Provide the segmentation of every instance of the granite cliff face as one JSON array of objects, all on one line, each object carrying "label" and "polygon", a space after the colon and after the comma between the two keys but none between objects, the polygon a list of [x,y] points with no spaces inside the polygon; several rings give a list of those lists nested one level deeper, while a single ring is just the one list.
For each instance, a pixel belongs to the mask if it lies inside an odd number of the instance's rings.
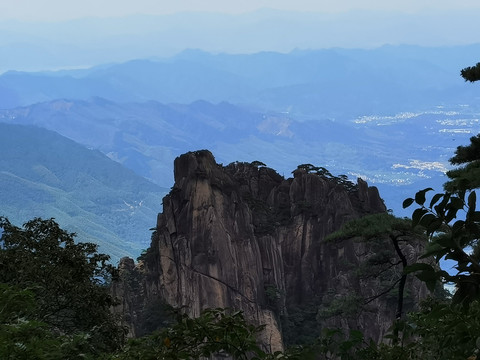
[{"label": "granite cliff face", "polygon": [[[113,291],[124,300],[118,310],[127,314],[132,331],[137,335],[142,310],[147,304],[160,300],[176,307],[182,307],[192,316],[198,315],[202,309],[212,307],[226,307],[243,310],[246,317],[255,323],[266,325],[262,340],[269,350],[282,350],[285,332],[302,332],[301,325],[289,315],[312,308],[310,321],[321,322],[318,309],[326,309],[339,296],[345,296],[353,292],[367,295],[371,292],[348,271],[362,262],[362,256],[375,250],[370,245],[348,239],[333,243],[323,241],[327,235],[339,229],[345,222],[365,215],[387,212],[376,188],[370,187],[360,179],[354,184],[341,177],[337,178],[309,172],[308,166],[297,169],[293,178],[285,179],[273,170],[260,163],[233,163],[225,167],[216,163],[212,154],[207,150],[186,153],[175,160],[175,183],[170,193],[163,199],[163,213],[158,215],[157,225],[150,247],[137,267],[127,260],[122,262],[129,279],[136,276],[141,289],[132,291],[130,286],[118,284]],[[373,310],[363,313],[359,309],[354,317],[326,318],[325,324],[341,326],[347,328],[359,327],[365,329],[367,335],[378,341],[394,318],[395,306],[378,298],[371,305]],[[416,259],[419,248],[404,248],[412,259]]]}]

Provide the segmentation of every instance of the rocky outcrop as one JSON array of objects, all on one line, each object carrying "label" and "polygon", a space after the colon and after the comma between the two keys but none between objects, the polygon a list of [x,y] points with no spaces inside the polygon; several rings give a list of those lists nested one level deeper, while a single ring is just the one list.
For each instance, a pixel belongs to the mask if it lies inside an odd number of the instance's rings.
[{"label": "rocky outcrop", "polygon": [[[359,290],[360,283],[347,274],[347,269],[362,261],[362,253],[368,253],[368,246],[354,241],[324,242],[325,237],[340,228],[345,222],[365,215],[387,212],[376,188],[370,187],[360,179],[354,184],[341,177],[333,177],[301,167],[295,171],[293,178],[285,179],[273,170],[258,163],[233,163],[227,166],[218,165],[210,151],[203,150],[185,154],[177,158],[174,165],[175,183],[170,193],[163,199],[163,211],[158,217],[156,229],[149,249],[143,258],[142,293],[144,304],[157,298],[175,307],[181,307],[192,316],[198,315],[202,309],[213,307],[241,309],[247,318],[254,323],[266,325],[262,341],[272,351],[281,350],[283,346],[282,333],[289,327],[295,328],[295,322],[282,323],[282,319],[289,319],[289,314],[310,305],[313,309],[313,321],[322,321],[319,312],[332,296]],[[386,305],[363,318],[359,315],[354,321],[334,323],[344,327],[364,327],[374,321],[380,324],[390,324],[395,311]],[[135,329],[135,318],[131,305],[142,301],[124,302],[124,312],[128,313]],[[378,330],[369,330],[368,336],[379,339],[387,327],[377,326]]]},{"label": "rocky outcrop", "polygon": [[145,280],[142,263],[135,264],[133,259],[126,257],[121,258],[118,266],[119,274],[119,279],[111,284],[110,290],[114,298],[118,299],[118,303],[112,309],[120,318],[122,323],[128,330],[128,336],[133,337],[142,336],[143,334],[141,329],[143,321],[142,317],[142,313],[146,306],[145,305],[147,301],[144,290]]}]

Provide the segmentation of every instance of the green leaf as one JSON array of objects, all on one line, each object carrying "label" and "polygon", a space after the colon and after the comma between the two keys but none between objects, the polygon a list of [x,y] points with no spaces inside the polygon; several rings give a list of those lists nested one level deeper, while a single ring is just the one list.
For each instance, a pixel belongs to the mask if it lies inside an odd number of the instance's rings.
[{"label": "green leaf", "polygon": [[428,213],[426,214],[420,218],[419,222],[419,226],[420,225],[424,227],[428,227],[436,218],[436,216],[430,213]]},{"label": "green leaf", "polygon": [[414,264],[408,265],[404,270],[404,274],[407,274],[418,271],[428,271],[435,272],[434,268],[430,265],[425,263],[416,263]]},{"label": "green leaf", "polygon": [[402,205],[404,209],[410,206],[414,201],[414,199],[412,198],[408,198],[404,200]]},{"label": "green leaf", "polygon": [[437,205],[434,208],[438,216],[442,218],[443,217],[445,212],[445,208],[447,205],[451,197],[451,194],[447,193],[446,193],[443,198],[441,202]]},{"label": "green leaf", "polygon": [[430,223],[427,227],[427,235],[429,236],[431,235],[440,229],[443,223],[440,219],[436,218],[434,220],[430,222]]},{"label": "green leaf", "polygon": [[358,342],[359,342],[363,341],[364,337],[362,332],[359,330],[351,330],[350,333],[350,338]]},{"label": "green leaf", "polygon": [[468,199],[468,205],[469,209],[473,209],[474,210],[476,206],[476,195],[475,191],[473,191],[469,194]]},{"label": "green leaf", "polygon": [[427,209],[423,208],[419,208],[415,210],[412,215],[412,227],[416,227],[419,223],[422,217],[428,212]]},{"label": "green leaf", "polygon": [[435,270],[431,265],[423,263],[418,263],[407,266],[404,270],[404,273],[407,274],[413,272],[420,271],[420,273],[416,274],[417,278],[425,283],[427,287],[430,291],[434,291],[437,282],[439,277]]},{"label": "green leaf", "polygon": [[438,277],[436,273],[432,268],[431,270],[427,270],[423,271],[418,274],[416,274],[416,277],[422,281],[426,282],[431,281],[435,281],[439,278]]},{"label": "green leaf", "polygon": [[475,212],[470,212],[467,214],[467,218],[469,221],[480,222],[480,211],[473,211]]},{"label": "green leaf", "polygon": [[426,280],[425,283],[428,289],[432,292],[434,292],[436,287],[437,282],[436,278],[435,280]]},{"label": "green leaf", "polygon": [[430,203],[430,208],[433,208],[434,204],[435,204],[445,195],[442,193],[439,193],[435,194],[432,198],[432,199]]},{"label": "green leaf", "polygon": [[[459,220],[455,222],[452,227],[452,235],[454,236],[458,236],[458,233],[463,230],[464,224],[465,226],[465,221],[461,220]],[[453,242],[452,240],[452,244],[456,244]]]},{"label": "green leaf", "polygon": [[473,237],[478,238],[480,234],[480,229],[478,224],[474,222],[466,222],[465,229],[466,229],[468,233],[470,233]]},{"label": "green leaf", "polygon": [[426,195],[426,192],[434,190],[431,188],[427,188],[417,192],[415,196],[415,201],[417,204],[422,206],[425,202],[426,198],[425,193]]},{"label": "green leaf", "polygon": [[437,271],[437,278],[443,278],[443,280],[447,281],[451,279],[452,277],[448,272],[444,270],[439,270],[441,271]]},{"label": "green leaf", "polygon": [[445,216],[445,222],[448,223],[454,219],[457,215],[457,213],[459,209],[455,208],[453,208],[448,210]]},{"label": "green leaf", "polygon": [[421,259],[428,258],[437,254],[442,253],[442,257],[444,255],[443,253],[445,250],[445,248],[439,244],[435,242],[428,245],[428,246],[425,250],[424,254],[422,254],[419,258]]},{"label": "green leaf", "polygon": [[452,209],[458,210],[463,209],[465,205],[464,201],[461,198],[457,197],[452,197],[446,208],[449,210],[454,210]]}]

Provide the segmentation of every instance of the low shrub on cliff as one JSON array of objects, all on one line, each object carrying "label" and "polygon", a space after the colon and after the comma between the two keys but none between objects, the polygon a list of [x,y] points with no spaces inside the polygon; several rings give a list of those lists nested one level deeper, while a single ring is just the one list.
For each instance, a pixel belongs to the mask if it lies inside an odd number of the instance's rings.
[{"label": "low shrub on cliff", "polygon": [[198,318],[191,318],[184,314],[178,314],[176,323],[169,327],[145,337],[130,340],[122,352],[111,357],[111,359],[121,360],[138,359],[146,360],[165,359],[175,360],[186,359],[201,359],[213,356],[231,357],[236,360],[262,360],[289,359],[293,360],[307,359],[307,353],[300,350],[286,354],[281,352],[270,354],[263,350],[257,341],[257,335],[263,328],[247,323],[241,312],[230,313],[224,309],[206,309]]}]

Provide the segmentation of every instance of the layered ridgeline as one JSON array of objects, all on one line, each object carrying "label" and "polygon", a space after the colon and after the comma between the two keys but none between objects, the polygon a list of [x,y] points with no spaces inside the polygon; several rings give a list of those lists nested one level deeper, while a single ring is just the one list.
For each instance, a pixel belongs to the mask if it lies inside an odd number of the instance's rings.
[{"label": "layered ridgeline", "polygon": [[139,59],[117,64],[105,64],[87,69],[79,69],[32,73],[10,71],[0,75],[0,108],[12,108],[61,98],[85,100],[97,96],[117,102],[142,102],[154,100],[164,103],[189,103],[200,100],[217,103],[223,101],[271,111],[287,112],[296,117],[344,120],[368,114],[389,115],[393,112],[416,111],[439,105],[464,104],[475,104],[476,91],[471,87],[465,87],[457,71],[466,65],[476,62],[479,49],[478,45],[447,47],[387,46],[367,50],[334,48],[322,50],[298,50],[287,53],[264,52],[241,54],[210,53],[188,50],[170,58],[154,60]]},{"label": "layered ridgeline", "polygon": [[49,129],[88,147],[98,149],[112,159],[161,186],[169,187],[173,184],[172,165],[175,157],[190,150],[209,148],[220,162],[249,161],[257,154],[262,154],[262,160],[281,174],[287,174],[299,164],[307,162],[324,166],[334,173],[363,178],[380,189],[388,208],[392,208],[397,216],[408,215],[401,207],[402,201],[420,188],[431,187],[439,190],[445,181],[448,160],[456,146],[468,142],[468,138],[479,131],[477,120],[480,113],[476,106],[456,106],[431,109],[425,112],[393,114],[385,117],[370,115],[346,122],[323,119],[320,115],[316,120],[300,121],[290,114],[258,111],[224,102],[216,104],[200,101],[189,104],[164,104],[153,101],[142,103],[118,103],[99,98],[87,100],[57,100],[9,110],[0,110],[0,121],[13,124],[34,125]]},{"label": "layered ridgeline", "polygon": [[[363,241],[348,236],[326,240],[327,236],[349,221],[365,216],[389,216],[376,188],[370,187],[360,179],[355,185],[343,176],[334,177],[325,169],[306,164],[294,171],[294,177],[286,179],[260,162],[219,165],[208,150],[185,153],[174,162],[175,185],[163,201],[163,213],[159,214],[156,228],[150,248],[140,257],[137,265],[130,259],[122,259],[123,282],[114,285],[113,292],[123,300],[116,310],[123,313],[133,335],[141,335],[162,325],[161,303],[184,309],[190,316],[199,316],[201,309],[221,307],[242,310],[249,321],[266,325],[262,341],[271,350],[281,349],[284,344],[304,343],[318,336],[323,326],[335,326],[347,329],[361,328],[367,337],[379,341],[393,322],[396,310],[395,280],[401,278],[402,270],[389,236]],[[426,293],[425,286],[409,278],[406,288],[405,306],[414,306]],[[415,262],[422,250],[418,243],[404,239],[398,243],[409,262]],[[374,275],[368,272],[382,261],[389,266]],[[379,296],[392,284],[393,293],[385,291],[388,296]]]},{"label": "layered ridgeline", "polygon": [[32,126],[0,124],[0,216],[6,216],[12,223],[21,224],[35,217],[48,218],[53,217],[63,228],[78,234],[78,239],[83,242],[93,242],[100,245],[100,251],[111,255],[114,263],[122,256],[136,256],[147,246],[151,227],[166,190],[144,179],[96,150],[91,150],[54,132]]}]

